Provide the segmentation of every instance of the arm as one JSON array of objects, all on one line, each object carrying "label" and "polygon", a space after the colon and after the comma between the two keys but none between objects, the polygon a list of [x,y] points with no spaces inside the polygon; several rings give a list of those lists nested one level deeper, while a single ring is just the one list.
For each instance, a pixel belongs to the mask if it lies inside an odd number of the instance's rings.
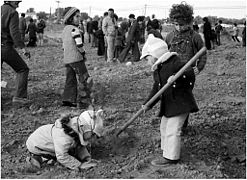
[{"label": "arm", "polygon": [[63,137],[56,137],[55,135],[54,140],[54,144],[55,152],[58,162],[65,166],[66,167],[70,169],[78,170],[78,169],[82,163],[79,161],[74,157],[69,154],[69,151],[73,143],[74,142],[70,139]]},{"label": "arm", "polygon": [[21,35],[19,29],[19,21],[18,14],[19,13],[15,12],[12,17],[11,19],[10,17],[9,26],[10,33],[12,40],[13,38],[14,44],[18,47],[23,48],[25,47],[24,43],[21,39]]},{"label": "arm", "polygon": [[78,51],[83,55],[83,59],[85,60],[85,52],[84,45],[82,41],[81,34],[80,36],[80,31],[77,27],[76,29],[72,29],[71,36],[72,34],[72,37],[75,41]]},{"label": "arm", "polygon": [[104,17],[102,25],[102,29],[103,33],[107,36],[108,35],[107,30],[107,25],[108,25],[106,21],[106,17],[105,19]]},{"label": "arm", "polygon": [[[196,33],[195,34],[195,35],[192,40],[193,44],[194,53],[196,54],[196,52],[198,52],[203,46],[204,48],[204,43],[200,35]],[[203,70],[205,66],[207,60],[207,56],[206,52],[203,54],[202,54],[197,62],[195,67],[197,68],[198,72],[197,74]]]},{"label": "arm", "polygon": [[[154,82],[151,92],[150,92],[148,97],[147,100],[143,103],[144,105],[156,94],[159,90],[159,82],[155,81]],[[161,98],[157,98],[150,106],[150,107],[147,108],[152,108],[160,99]]]}]

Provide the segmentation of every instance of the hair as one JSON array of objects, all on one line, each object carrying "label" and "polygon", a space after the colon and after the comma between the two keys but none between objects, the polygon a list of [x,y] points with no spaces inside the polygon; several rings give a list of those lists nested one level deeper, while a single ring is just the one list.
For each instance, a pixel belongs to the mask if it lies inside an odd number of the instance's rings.
[{"label": "hair", "polygon": [[61,118],[61,124],[65,134],[69,135],[71,137],[76,141],[80,140],[79,139],[78,135],[72,128],[68,126],[68,124],[70,121],[72,117],[70,114],[67,115]]},{"label": "hair", "polygon": [[[63,23],[66,25],[73,25],[73,18],[77,12],[81,12],[78,10],[76,11],[70,16],[66,22]],[[68,11],[64,13],[65,15]],[[69,9],[68,8],[68,10],[69,10]]]},{"label": "hair", "polygon": [[113,8],[109,8],[108,11],[110,11],[114,12],[114,9]]},{"label": "hair", "polygon": [[220,25],[222,22],[222,20],[219,20]]},{"label": "hair", "polygon": [[178,21],[176,20],[182,21],[188,24],[190,24],[193,20],[194,16],[193,18],[193,7],[184,2],[180,3],[182,4],[173,4],[171,10],[170,8],[170,12],[169,16],[172,22],[173,21]]},{"label": "hair", "polygon": [[203,21],[208,22],[209,22],[208,18],[206,16],[205,18],[204,16]]},{"label": "hair", "polygon": [[134,14],[130,14],[129,17],[130,18],[135,18],[135,15]]},{"label": "hair", "polygon": [[151,21],[151,27],[154,29],[159,29],[160,27],[159,21],[156,19],[155,19]]},{"label": "hair", "polygon": [[234,26],[237,26],[237,23],[234,23]]},{"label": "hair", "polygon": [[35,22],[34,21],[31,17],[29,21],[31,22]]},{"label": "hair", "polygon": [[108,12],[104,12],[104,16],[108,16]]},{"label": "hair", "polygon": [[25,17],[25,13],[21,13],[21,16],[24,17]]}]

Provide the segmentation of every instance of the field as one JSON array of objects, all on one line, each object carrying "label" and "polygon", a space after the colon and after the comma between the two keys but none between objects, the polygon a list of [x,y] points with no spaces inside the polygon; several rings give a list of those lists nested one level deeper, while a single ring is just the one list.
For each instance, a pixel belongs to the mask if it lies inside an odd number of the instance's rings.
[{"label": "field", "polygon": [[124,64],[106,63],[103,57],[97,56],[97,49],[86,43],[87,59],[87,66],[90,74],[93,78],[95,83],[95,104],[98,109],[101,105],[107,114],[104,124],[107,130],[105,137],[92,144],[91,157],[101,161],[95,168],[79,172],[69,170],[57,163],[53,165],[47,163],[39,170],[27,166],[25,160],[28,154],[25,144],[28,135],[41,125],[55,122],[61,113],[70,112],[81,113],[80,109],[75,108],[61,107],[61,96],[65,80],[65,69],[63,63],[63,52],[61,44],[57,37],[58,30],[46,32],[49,37],[43,47],[29,48],[32,58],[26,61],[30,69],[28,91],[32,103],[25,106],[13,106],[11,102],[15,87],[15,73],[8,65],[3,64],[1,73],[2,79],[8,82],[7,88],[2,88],[1,99],[1,178],[23,178],[28,179],[59,178],[63,179],[84,178],[186,178],[194,179],[219,178],[246,178],[246,49],[234,42],[226,36],[222,38],[222,45],[217,47],[213,50],[207,52],[208,57],[206,67],[197,77],[194,92],[200,111],[190,115],[189,132],[182,137],[182,150],[180,163],[164,168],[155,168],[149,162],[154,158],[161,157],[159,127],[159,120],[156,116],[159,106],[158,104],[150,111],[142,115],[124,132],[117,139],[113,135],[116,129],[120,127],[138,111],[148,95],[153,83],[152,74],[146,61],[135,62],[131,67]]}]

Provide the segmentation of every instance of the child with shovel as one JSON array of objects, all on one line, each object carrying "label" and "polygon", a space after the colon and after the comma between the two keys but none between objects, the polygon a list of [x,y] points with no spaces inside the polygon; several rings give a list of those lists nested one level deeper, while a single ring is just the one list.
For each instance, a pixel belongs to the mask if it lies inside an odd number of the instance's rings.
[{"label": "child with shovel", "polygon": [[42,164],[46,161],[53,160],[57,160],[61,164],[66,167],[73,170],[78,170],[85,169],[96,166],[96,160],[92,160],[91,156],[86,147],[95,135],[98,137],[101,137],[103,133],[103,124],[104,114],[102,109],[98,110],[99,111],[89,110],[85,111],[78,116],[74,116],[70,114],[62,117],[56,120],[54,124],[50,124],[44,125],[40,127],[31,134],[28,138],[26,144],[27,148],[30,153],[30,157],[27,157],[27,163],[35,167],[40,168]]},{"label": "child with shovel", "polygon": [[180,158],[181,142],[181,129],[185,120],[189,113],[196,112],[198,111],[198,107],[195,100],[193,95],[192,90],[195,80],[195,76],[193,68],[189,67],[175,82],[174,80],[174,74],[180,70],[185,64],[185,63],[181,61],[177,53],[175,52],[169,52],[167,44],[162,40],[153,36],[153,34],[150,34],[143,48],[142,53],[141,59],[144,58],[148,60],[148,63],[151,67],[151,71],[153,71],[154,82],[153,87],[147,100],[144,104],[150,100],[167,82],[174,82],[170,87],[167,88],[165,92],[148,107],[143,105],[144,112],[150,109],[160,100],[161,100],[159,117],[162,117],[160,126],[161,138],[161,148],[163,151],[163,158],[160,158],[151,162],[155,166],[164,166],[168,164],[173,164],[178,162]]}]

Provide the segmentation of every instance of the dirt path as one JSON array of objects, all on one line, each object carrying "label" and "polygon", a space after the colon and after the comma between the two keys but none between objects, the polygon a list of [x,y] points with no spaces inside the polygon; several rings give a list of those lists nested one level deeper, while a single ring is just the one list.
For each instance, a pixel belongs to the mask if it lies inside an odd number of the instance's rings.
[{"label": "dirt path", "polygon": [[117,140],[113,135],[114,129],[120,127],[138,110],[148,95],[152,85],[152,75],[146,62],[138,62],[128,67],[123,64],[106,64],[103,57],[98,57],[95,49],[89,49],[89,45],[86,45],[88,59],[87,64],[90,74],[94,78],[96,90],[96,104],[106,109],[107,117],[105,124],[109,131],[105,138],[92,145],[92,157],[101,161],[96,168],[81,172],[70,171],[58,164],[45,166],[39,171],[25,167],[25,159],[28,154],[25,145],[26,139],[30,133],[43,124],[52,123],[59,117],[60,113],[69,112],[81,112],[77,109],[60,107],[61,94],[65,80],[65,70],[62,63],[63,51],[60,43],[50,39],[44,47],[38,47],[30,50],[32,54],[31,60],[27,62],[30,68],[29,85],[29,95],[33,103],[27,106],[19,107],[12,107],[11,100],[14,89],[14,73],[5,63],[2,68],[2,79],[8,82],[7,88],[2,88],[1,117],[1,178],[26,178],[30,179],[53,178],[182,178],[246,178],[245,154],[246,150],[246,142],[245,138],[246,132],[245,112],[246,96],[246,64],[245,49],[236,44],[225,40],[224,44],[208,53],[208,61],[205,69],[197,78],[194,93],[200,109],[198,113],[191,115],[190,122],[190,132],[183,137],[182,158],[179,164],[165,168],[156,168],[150,165],[150,159],[161,157],[159,130],[159,120],[154,117],[160,107],[156,105],[153,110],[138,118]]}]

